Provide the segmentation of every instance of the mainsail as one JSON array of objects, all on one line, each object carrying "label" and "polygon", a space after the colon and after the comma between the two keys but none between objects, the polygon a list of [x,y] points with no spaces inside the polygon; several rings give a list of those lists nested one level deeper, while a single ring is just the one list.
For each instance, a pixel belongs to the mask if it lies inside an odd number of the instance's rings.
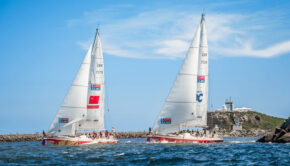
[{"label": "mainsail", "polygon": [[105,97],[104,76],[104,72],[103,57],[98,28],[93,45],[89,49],[77,74],[72,85],[69,90],[50,127],[49,132],[56,136],[63,135],[75,135],[75,130],[99,130],[104,129],[104,105]]},{"label": "mainsail", "polygon": [[207,44],[204,15],[202,15],[201,23],[199,25],[194,38],[191,44],[182,66],[173,85],[167,98],[155,122],[153,127],[153,131],[159,133],[169,133],[178,131],[181,126],[188,127],[201,127],[206,126],[207,103],[208,89],[208,63],[207,48]]}]

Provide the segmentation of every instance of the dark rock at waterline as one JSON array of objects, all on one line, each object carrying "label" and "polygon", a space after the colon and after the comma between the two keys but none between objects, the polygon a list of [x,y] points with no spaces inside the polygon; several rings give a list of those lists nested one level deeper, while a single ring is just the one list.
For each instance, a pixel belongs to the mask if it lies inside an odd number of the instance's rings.
[{"label": "dark rock at waterline", "polygon": [[282,125],[280,128],[276,128],[274,132],[274,134],[268,135],[265,136],[257,140],[257,142],[266,142],[283,143],[290,143],[290,116]]},{"label": "dark rock at waterline", "polygon": [[[43,135],[41,134],[10,134],[8,135],[0,135],[0,142],[17,142],[34,141],[41,141],[43,139]],[[144,132],[146,131],[142,132],[117,132],[119,138],[143,138],[147,137],[148,132]],[[52,135],[48,134],[47,133],[47,137],[52,137]]]},{"label": "dark rock at waterline", "polygon": [[0,135],[0,142],[17,142],[32,141],[40,141],[42,138],[42,134],[13,134],[9,135]]}]

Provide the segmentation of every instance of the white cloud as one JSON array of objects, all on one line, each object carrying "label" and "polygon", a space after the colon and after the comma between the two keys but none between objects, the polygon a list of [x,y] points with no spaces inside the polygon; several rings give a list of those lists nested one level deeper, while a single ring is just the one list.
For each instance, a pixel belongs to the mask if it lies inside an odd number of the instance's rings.
[{"label": "white cloud", "polygon": [[247,43],[242,46],[242,48],[225,49],[221,49],[220,52],[227,55],[234,56],[244,56],[251,57],[268,58],[273,57],[285,54],[290,52],[290,41],[286,41],[282,42],[266,48],[257,50],[253,49],[253,47],[251,43]]},{"label": "white cloud", "polygon": [[86,50],[88,50],[90,46],[90,42],[88,41],[84,42],[82,41],[78,41],[75,43],[83,49]]},{"label": "white cloud", "polygon": [[104,47],[103,45],[103,49],[104,53],[111,55],[119,56],[122,57],[131,58],[135,58],[142,59],[140,58],[146,59],[147,57],[140,54],[136,54],[136,52],[124,49],[119,49],[121,48],[114,46],[116,45],[105,45]]},{"label": "white cloud", "polygon": [[[180,40],[163,40],[165,41],[161,41],[159,45],[161,46],[154,51],[156,54],[165,55],[169,57],[174,57],[172,58],[179,57],[180,53],[184,53],[188,48],[189,44],[187,42]],[[158,45],[157,43],[156,45]]]},{"label": "white cloud", "polygon": [[[74,26],[80,24],[96,25],[96,22],[104,22],[101,26],[101,37],[105,53],[116,56],[131,58],[171,59],[184,57],[200,20],[200,14],[193,14],[189,11],[164,10],[160,9],[151,11],[141,12],[135,15],[119,18],[116,13],[109,9],[104,9],[97,12],[86,12],[82,19],[73,19],[68,21],[68,26]],[[235,14],[208,14],[206,19],[209,49],[211,57],[218,56],[234,57],[239,56],[267,58],[281,55],[290,52],[289,40],[284,42],[279,41],[275,44],[264,49],[254,49],[255,32],[266,29],[261,23],[247,25],[250,16]],[[85,49],[89,47],[89,42],[77,42],[78,45]],[[111,13],[105,17],[106,12]]]}]

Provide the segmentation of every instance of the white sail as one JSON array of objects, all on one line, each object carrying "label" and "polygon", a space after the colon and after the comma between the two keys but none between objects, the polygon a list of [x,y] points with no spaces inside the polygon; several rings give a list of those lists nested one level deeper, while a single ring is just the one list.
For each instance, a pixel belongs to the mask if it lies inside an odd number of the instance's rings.
[{"label": "white sail", "polygon": [[91,58],[91,47],[90,47],[86,55],[76,76],[62,104],[49,129],[49,132],[52,133],[57,136],[60,135],[74,135],[75,133],[76,128],[77,130],[76,122],[80,121],[85,115],[87,110],[86,105],[87,107],[87,99],[88,83],[89,73]]},{"label": "white sail", "polygon": [[202,19],[200,25],[199,25],[184,61],[170,92],[155,122],[153,127],[153,131],[157,133],[169,133],[178,131],[181,126],[188,127],[201,127],[206,126],[207,107],[208,87],[208,52],[206,35],[204,15],[202,15]]},{"label": "white sail", "polygon": [[90,65],[89,78],[87,94],[87,112],[86,117],[83,121],[79,123],[78,128],[78,129],[87,130],[104,130],[104,126],[105,94],[104,69],[103,56],[98,28],[97,31],[94,42],[92,48],[91,63]]},{"label": "white sail", "polygon": [[170,92],[155,122],[153,127],[153,131],[160,133],[165,133],[174,132],[178,131],[181,125],[186,123],[195,119],[196,96],[194,95],[197,89],[197,81],[196,83],[198,68],[198,55],[199,51],[200,29],[200,25],[195,34],[195,36],[191,44],[182,66],[179,72]]}]

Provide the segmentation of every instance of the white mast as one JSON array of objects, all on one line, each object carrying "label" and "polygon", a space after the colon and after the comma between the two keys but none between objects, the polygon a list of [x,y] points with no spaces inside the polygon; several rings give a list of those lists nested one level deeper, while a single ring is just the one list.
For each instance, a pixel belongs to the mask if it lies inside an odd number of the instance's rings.
[{"label": "white mast", "polygon": [[[153,127],[153,131],[159,133],[167,133],[174,132],[178,131],[181,126],[188,127],[201,127],[206,125],[206,120],[208,84],[207,45],[204,15],[202,15],[202,19],[200,25],[199,25],[184,61],[170,92],[155,122]],[[206,77],[199,77],[204,76]]]}]

